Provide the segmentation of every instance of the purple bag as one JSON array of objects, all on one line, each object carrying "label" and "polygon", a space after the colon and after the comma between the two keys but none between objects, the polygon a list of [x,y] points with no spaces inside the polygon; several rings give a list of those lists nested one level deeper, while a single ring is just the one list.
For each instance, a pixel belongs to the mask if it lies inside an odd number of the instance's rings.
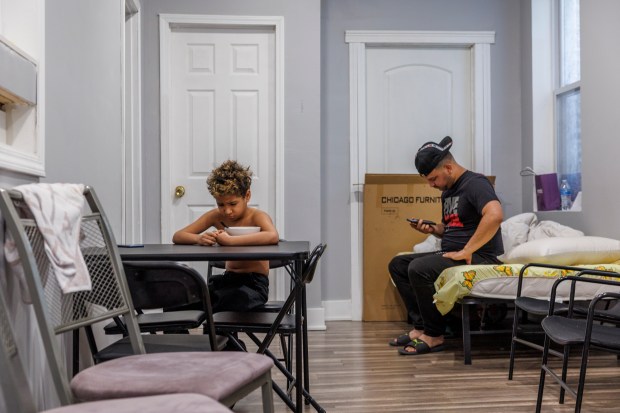
[{"label": "purple bag", "polygon": [[561,200],[559,190],[557,174],[555,173],[548,173],[550,174],[536,175],[535,178],[535,182],[537,205],[538,211],[560,210],[561,206]]}]

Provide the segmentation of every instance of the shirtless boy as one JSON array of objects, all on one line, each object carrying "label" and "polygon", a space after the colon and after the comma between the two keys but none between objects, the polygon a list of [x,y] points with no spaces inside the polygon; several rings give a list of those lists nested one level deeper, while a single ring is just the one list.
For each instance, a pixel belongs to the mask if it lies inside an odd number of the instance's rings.
[{"label": "shirtless boy", "polygon": [[[174,244],[195,244],[207,246],[213,246],[217,244],[224,246],[245,245],[269,245],[278,243],[279,236],[269,215],[263,211],[247,207],[251,197],[251,171],[235,161],[228,160],[212,171],[207,180],[208,190],[215,199],[218,207],[205,213],[194,222],[176,232],[173,237]],[[269,280],[268,282],[269,261],[226,261],[226,271],[222,274],[212,275],[209,281],[211,299],[214,312],[225,311],[247,311],[264,304],[268,298]],[[231,236],[224,229],[235,226],[260,226],[260,232],[243,235]]]}]

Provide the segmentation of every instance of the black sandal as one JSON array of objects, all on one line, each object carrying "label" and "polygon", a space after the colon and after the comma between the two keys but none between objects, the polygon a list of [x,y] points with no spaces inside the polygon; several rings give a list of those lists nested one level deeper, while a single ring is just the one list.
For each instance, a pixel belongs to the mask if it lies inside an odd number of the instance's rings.
[{"label": "black sandal", "polygon": [[404,346],[411,342],[411,339],[408,332],[405,334],[401,335],[396,338],[392,339],[388,344],[391,346],[400,347]]}]

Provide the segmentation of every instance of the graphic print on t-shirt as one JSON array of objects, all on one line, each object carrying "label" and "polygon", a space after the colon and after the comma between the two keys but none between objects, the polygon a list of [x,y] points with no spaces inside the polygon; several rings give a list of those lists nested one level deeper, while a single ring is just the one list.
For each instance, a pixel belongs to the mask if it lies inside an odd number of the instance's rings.
[{"label": "graphic print on t-shirt", "polygon": [[445,198],[443,206],[443,210],[444,220],[446,227],[463,227],[463,223],[459,220],[458,211],[459,196]]}]

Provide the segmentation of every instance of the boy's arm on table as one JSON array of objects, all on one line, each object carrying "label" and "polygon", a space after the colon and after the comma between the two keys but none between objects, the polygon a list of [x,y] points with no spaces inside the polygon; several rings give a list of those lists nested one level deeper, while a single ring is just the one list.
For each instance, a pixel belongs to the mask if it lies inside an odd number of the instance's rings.
[{"label": "boy's arm on table", "polygon": [[200,217],[195,221],[187,226],[175,232],[172,241],[176,244],[190,244],[209,245],[213,245],[216,243],[215,232],[203,232],[207,229],[216,224],[216,210],[211,210]]},{"label": "boy's arm on table", "polygon": [[279,235],[271,219],[268,214],[262,211],[256,211],[254,217],[254,224],[262,229],[260,232],[245,235],[231,236],[223,230],[215,234],[215,238],[220,245],[236,245],[240,246],[261,245],[274,245],[278,243],[279,239]]}]

